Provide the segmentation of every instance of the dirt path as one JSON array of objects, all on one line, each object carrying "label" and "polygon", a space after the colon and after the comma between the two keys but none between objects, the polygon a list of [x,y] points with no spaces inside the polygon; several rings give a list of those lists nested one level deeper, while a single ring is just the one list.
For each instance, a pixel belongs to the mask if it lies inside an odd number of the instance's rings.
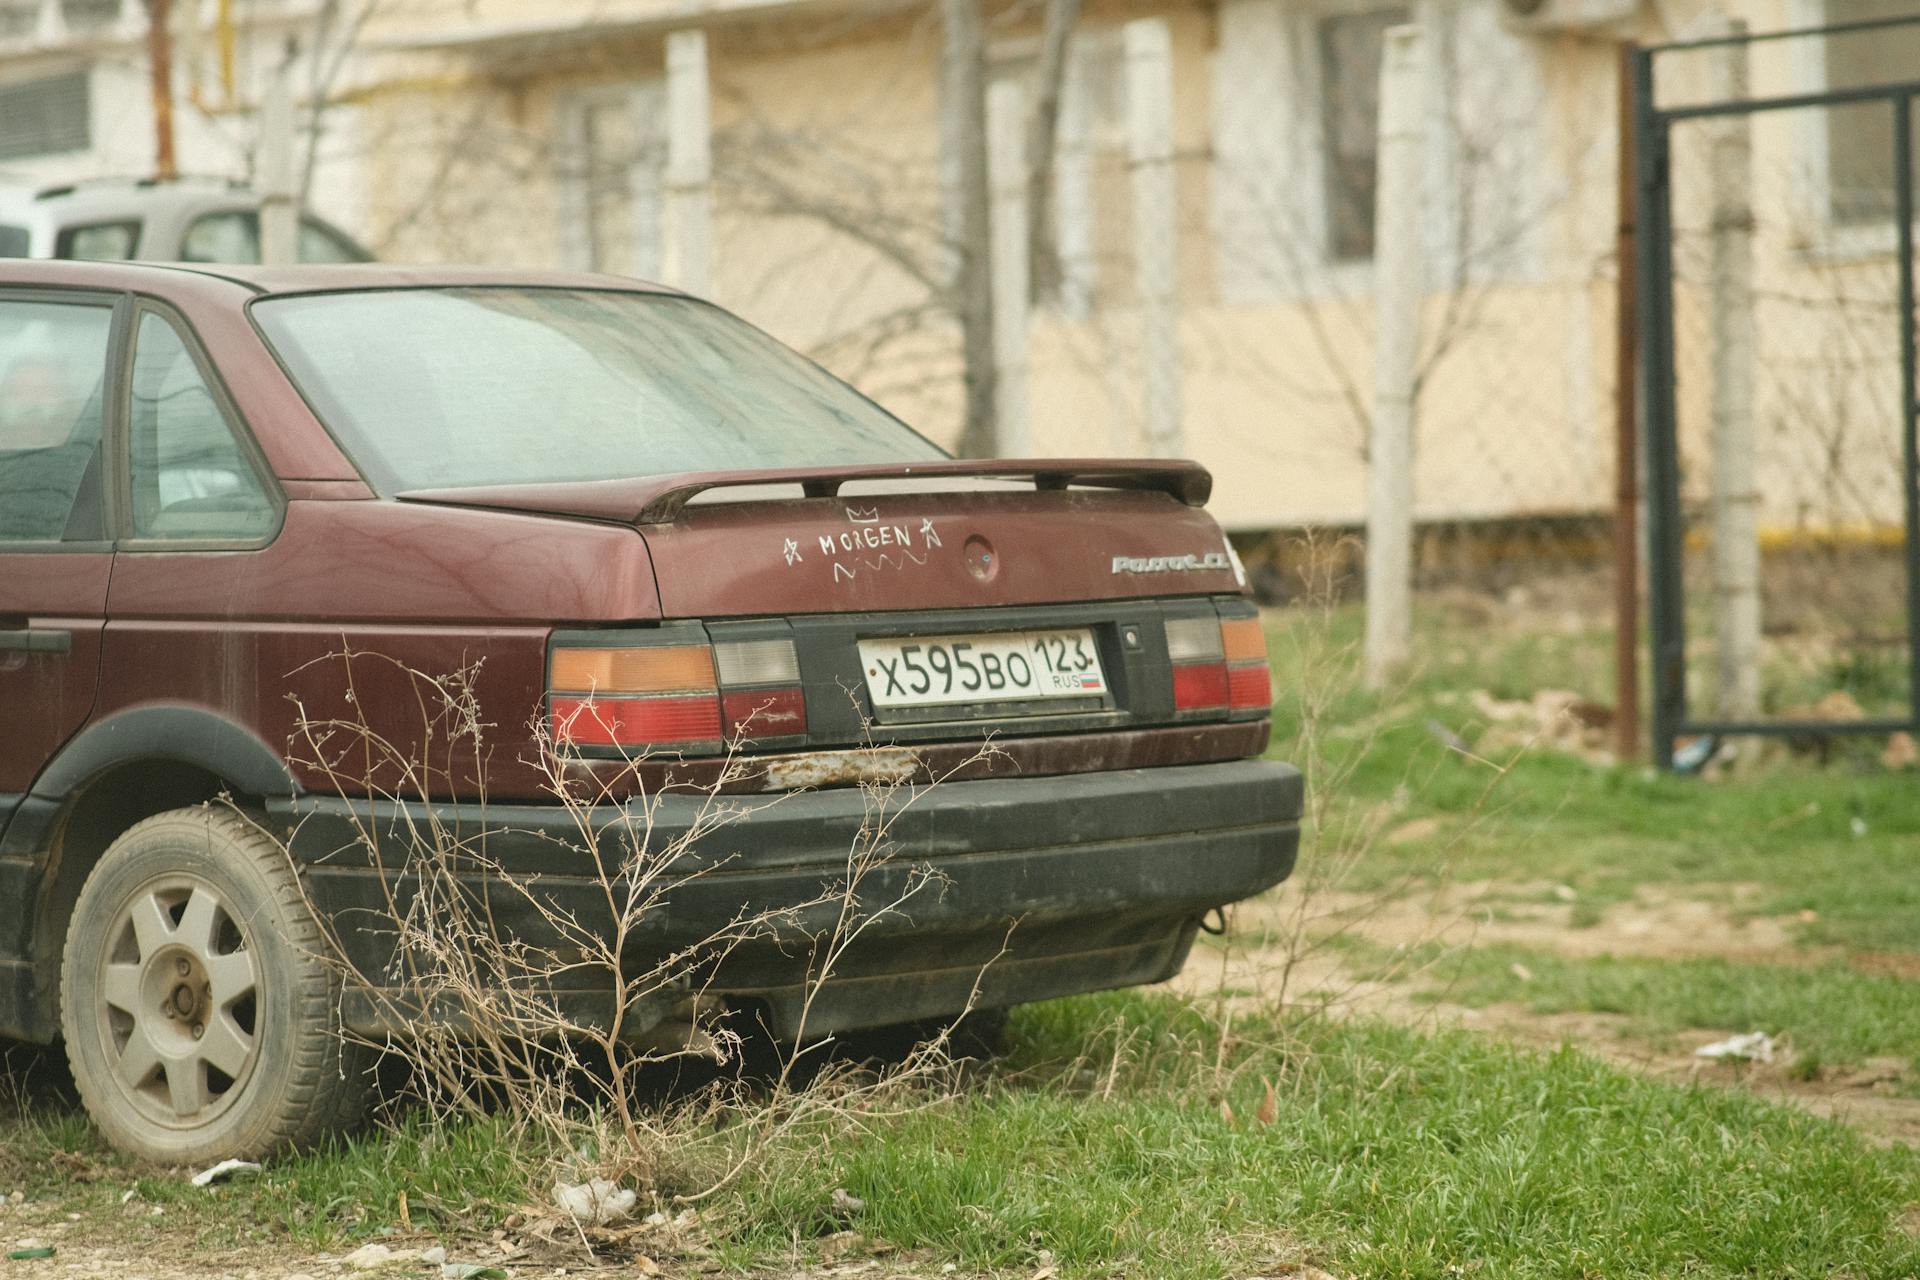
[{"label": "dirt path", "polygon": [[[67,1213],[58,1199],[0,1205],[0,1277],[9,1280],[357,1280],[362,1276],[390,1280],[447,1280],[432,1238],[394,1239],[381,1246],[391,1251],[385,1259],[365,1251],[310,1252],[296,1247],[205,1245],[193,1228],[132,1202],[118,1221]],[[598,1264],[573,1254],[541,1248],[505,1251],[492,1241],[455,1241],[444,1250],[447,1262],[482,1267],[511,1279],[597,1276],[691,1278],[712,1276],[727,1270],[716,1263],[667,1258],[608,1257]],[[872,1280],[977,1280],[919,1258],[894,1253],[858,1254],[850,1249],[844,1259],[798,1270],[785,1269],[755,1273],[755,1280],[818,1280],[857,1275]],[[51,1257],[8,1260],[9,1252],[52,1247]]]},{"label": "dirt path", "polygon": [[[1825,950],[1797,945],[1790,920],[1747,914],[1773,891],[1755,884],[1705,884],[1680,893],[1668,887],[1642,888],[1632,900],[1590,909],[1567,886],[1546,882],[1457,882],[1390,895],[1318,890],[1307,907],[1316,933],[1348,927],[1370,941],[1390,946],[1514,944],[1584,958],[1608,954],[1671,958],[1718,956],[1744,963],[1811,963],[1823,957]],[[1237,922],[1243,936],[1266,939],[1286,932],[1299,915],[1300,903],[1284,894],[1241,905]]]},{"label": "dirt path", "polygon": [[[1842,948],[1802,946],[1794,941],[1793,921],[1746,914],[1767,889],[1747,884],[1696,885],[1692,892],[1642,889],[1633,900],[1586,912],[1562,885],[1478,882],[1391,896],[1318,892],[1306,905],[1285,893],[1238,907],[1233,948],[1201,947],[1171,985],[1185,995],[1253,1008],[1282,1003],[1325,1007],[1336,1014],[1374,1016],[1427,1029],[1458,1027],[1543,1050],[1571,1044],[1625,1068],[1667,1080],[1737,1087],[1851,1124],[1876,1141],[1920,1144],[1920,1099],[1896,1095],[1912,1076],[1912,1064],[1900,1058],[1873,1059],[1841,1071],[1821,1071],[1815,1079],[1797,1079],[1788,1060],[1769,1064],[1718,1063],[1696,1057],[1695,1049],[1752,1028],[1692,1029],[1652,1043],[1631,1033],[1624,1015],[1588,1012],[1538,1013],[1516,1003],[1474,1008],[1445,1000],[1445,964],[1412,956],[1503,943],[1582,959],[1606,955],[1674,959],[1712,956],[1741,964],[1812,965],[1843,957],[1860,969],[1920,977],[1920,956],[1904,953],[1846,953]],[[1290,948],[1288,938],[1345,935],[1409,954],[1404,964],[1361,972],[1334,942]]]}]

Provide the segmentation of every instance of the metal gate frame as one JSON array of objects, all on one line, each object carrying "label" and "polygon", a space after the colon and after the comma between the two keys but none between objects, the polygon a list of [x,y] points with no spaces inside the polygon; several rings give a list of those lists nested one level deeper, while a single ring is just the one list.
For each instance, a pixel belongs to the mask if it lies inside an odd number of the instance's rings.
[{"label": "metal gate frame", "polygon": [[[1632,49],[1631,78],[1640,385],[1645,424],[1643,457],[1647,486],[1647,556],[1654,763],[1671,770],[1678,738],[1695,735],[1796,735],[1920,731],[1920,461],[1916,457],[1916,364],[1914,242],[1913,103],[1920,98],[1920,79],[1895,84],[1659,108],[1654,101],[1656,58],[1666,53],[1833,35],[1920,24],[1920,14],[1810,28],[1729,35]],[[1673,124],[1707,118],[1881,102],[1893,113],[1893,161],[1898,275],[1907,635],[1909,650],[1909,712],[1906,717],[1832,721],[1715,720],[1695,718],[1689,713],[1686,687],[1683,550],[1673,312],[1671,137]]]}]

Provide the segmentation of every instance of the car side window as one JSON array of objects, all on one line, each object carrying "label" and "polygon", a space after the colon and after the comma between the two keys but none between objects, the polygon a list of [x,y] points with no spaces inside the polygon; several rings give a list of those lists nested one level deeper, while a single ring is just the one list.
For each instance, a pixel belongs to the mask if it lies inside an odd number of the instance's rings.
[{"label": "car side window", "polygon": [[111,306],[45,301],[12,301],[0,295],[0,542],[90,541],[104,538],[101,453],[105,410],[105,379],[114,312]]},{"label": "car side window", "polygon": [[299,228],[297,254],[298,260],[304,264],[335,264],[364,262],[368,259],[362,251],[325,225],[311,219],[302,219]]},{"label": "car side window", "polygon": [[120,221],[65,228],[60,231],[56,240],[55,257],[73,260],[118,261],[134,259],[142,223],[135,221]]},{"label": "car side window", "polygon": [[241,264],[258,263],[260,255],[257,215],[251,211],[234,210],[202,215],[191,223],[184,238],[180,257],[185,262]]},{"label": "car side window", "polygon": [[277,522],[277,509],[180,332],[162,316],[149,311],[141,315],[135,339],[129,424],[130,469],[133,532],[136,537],[182,540],[256,540],[272,532]]},{"label": "car side window", "polygon": [[[235,210],[203,215],[190,224],[183,243],[181,256],[184,262],[254,264],[260,261],[259,218],[255,211]],[[351,263],[366,261],[366,255],[331,229],[311,218],[302,218],[299,224],[296,245],[296,256],[300,263]]]}]

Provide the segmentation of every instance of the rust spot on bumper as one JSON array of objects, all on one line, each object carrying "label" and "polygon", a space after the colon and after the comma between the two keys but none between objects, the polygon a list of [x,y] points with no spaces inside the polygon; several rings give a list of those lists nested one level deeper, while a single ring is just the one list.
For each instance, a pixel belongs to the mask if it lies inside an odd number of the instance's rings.
[{"label": "rust spot on bumper", "polygon": [[870,747],[813,752],[767,759],[764,775],[764,790],[778,791],[869,783],[889,784],[907,781],[923,772],[921,760],[914,752],[901,748]]}]

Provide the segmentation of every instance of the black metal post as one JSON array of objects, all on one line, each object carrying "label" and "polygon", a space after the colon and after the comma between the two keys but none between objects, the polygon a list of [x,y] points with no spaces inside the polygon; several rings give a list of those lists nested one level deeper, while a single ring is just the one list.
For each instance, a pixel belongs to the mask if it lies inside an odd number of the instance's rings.
[{"label": "black metal post", "polygon": [[1640,517],[1638,421],[1639,394],[1636,211],[1634,44],[1622,43],[1618,59],[1617,186],[1615,361],[1615,498],[1613,527],[1615,608],[1615,690],[1614,751],[1619,762],[1636,760],[1642,750],[1639,683]]},{"label": "black metal post", "polygon": [[1905,506],[1906,599],[1909,652],[1909,714],[1920,720],[1920,459],[1916,459],[1916,426],[1920,424],[1920,407],[1916,403],[1915,294],[1913,224],[1915,209],[1912,156],[1912,96],[1904,93],[1893,99],[1894,120],[1893,139],[1898,255],[1899,336],[1901,345],[1903,494]]},{"label": "black metal post", "polygon": [[1684,631],[1676,418],[1672,339],[1671,213],[1669,179],[1669,126],[1655,114],[1653,99],[1653,50],[1638,50],[1633,56],[1634,157],[1636,167],[1639,336],[1647,495],[1652,754],[1656,768],[1671,768],[1676,730],[1685,717]]}]

